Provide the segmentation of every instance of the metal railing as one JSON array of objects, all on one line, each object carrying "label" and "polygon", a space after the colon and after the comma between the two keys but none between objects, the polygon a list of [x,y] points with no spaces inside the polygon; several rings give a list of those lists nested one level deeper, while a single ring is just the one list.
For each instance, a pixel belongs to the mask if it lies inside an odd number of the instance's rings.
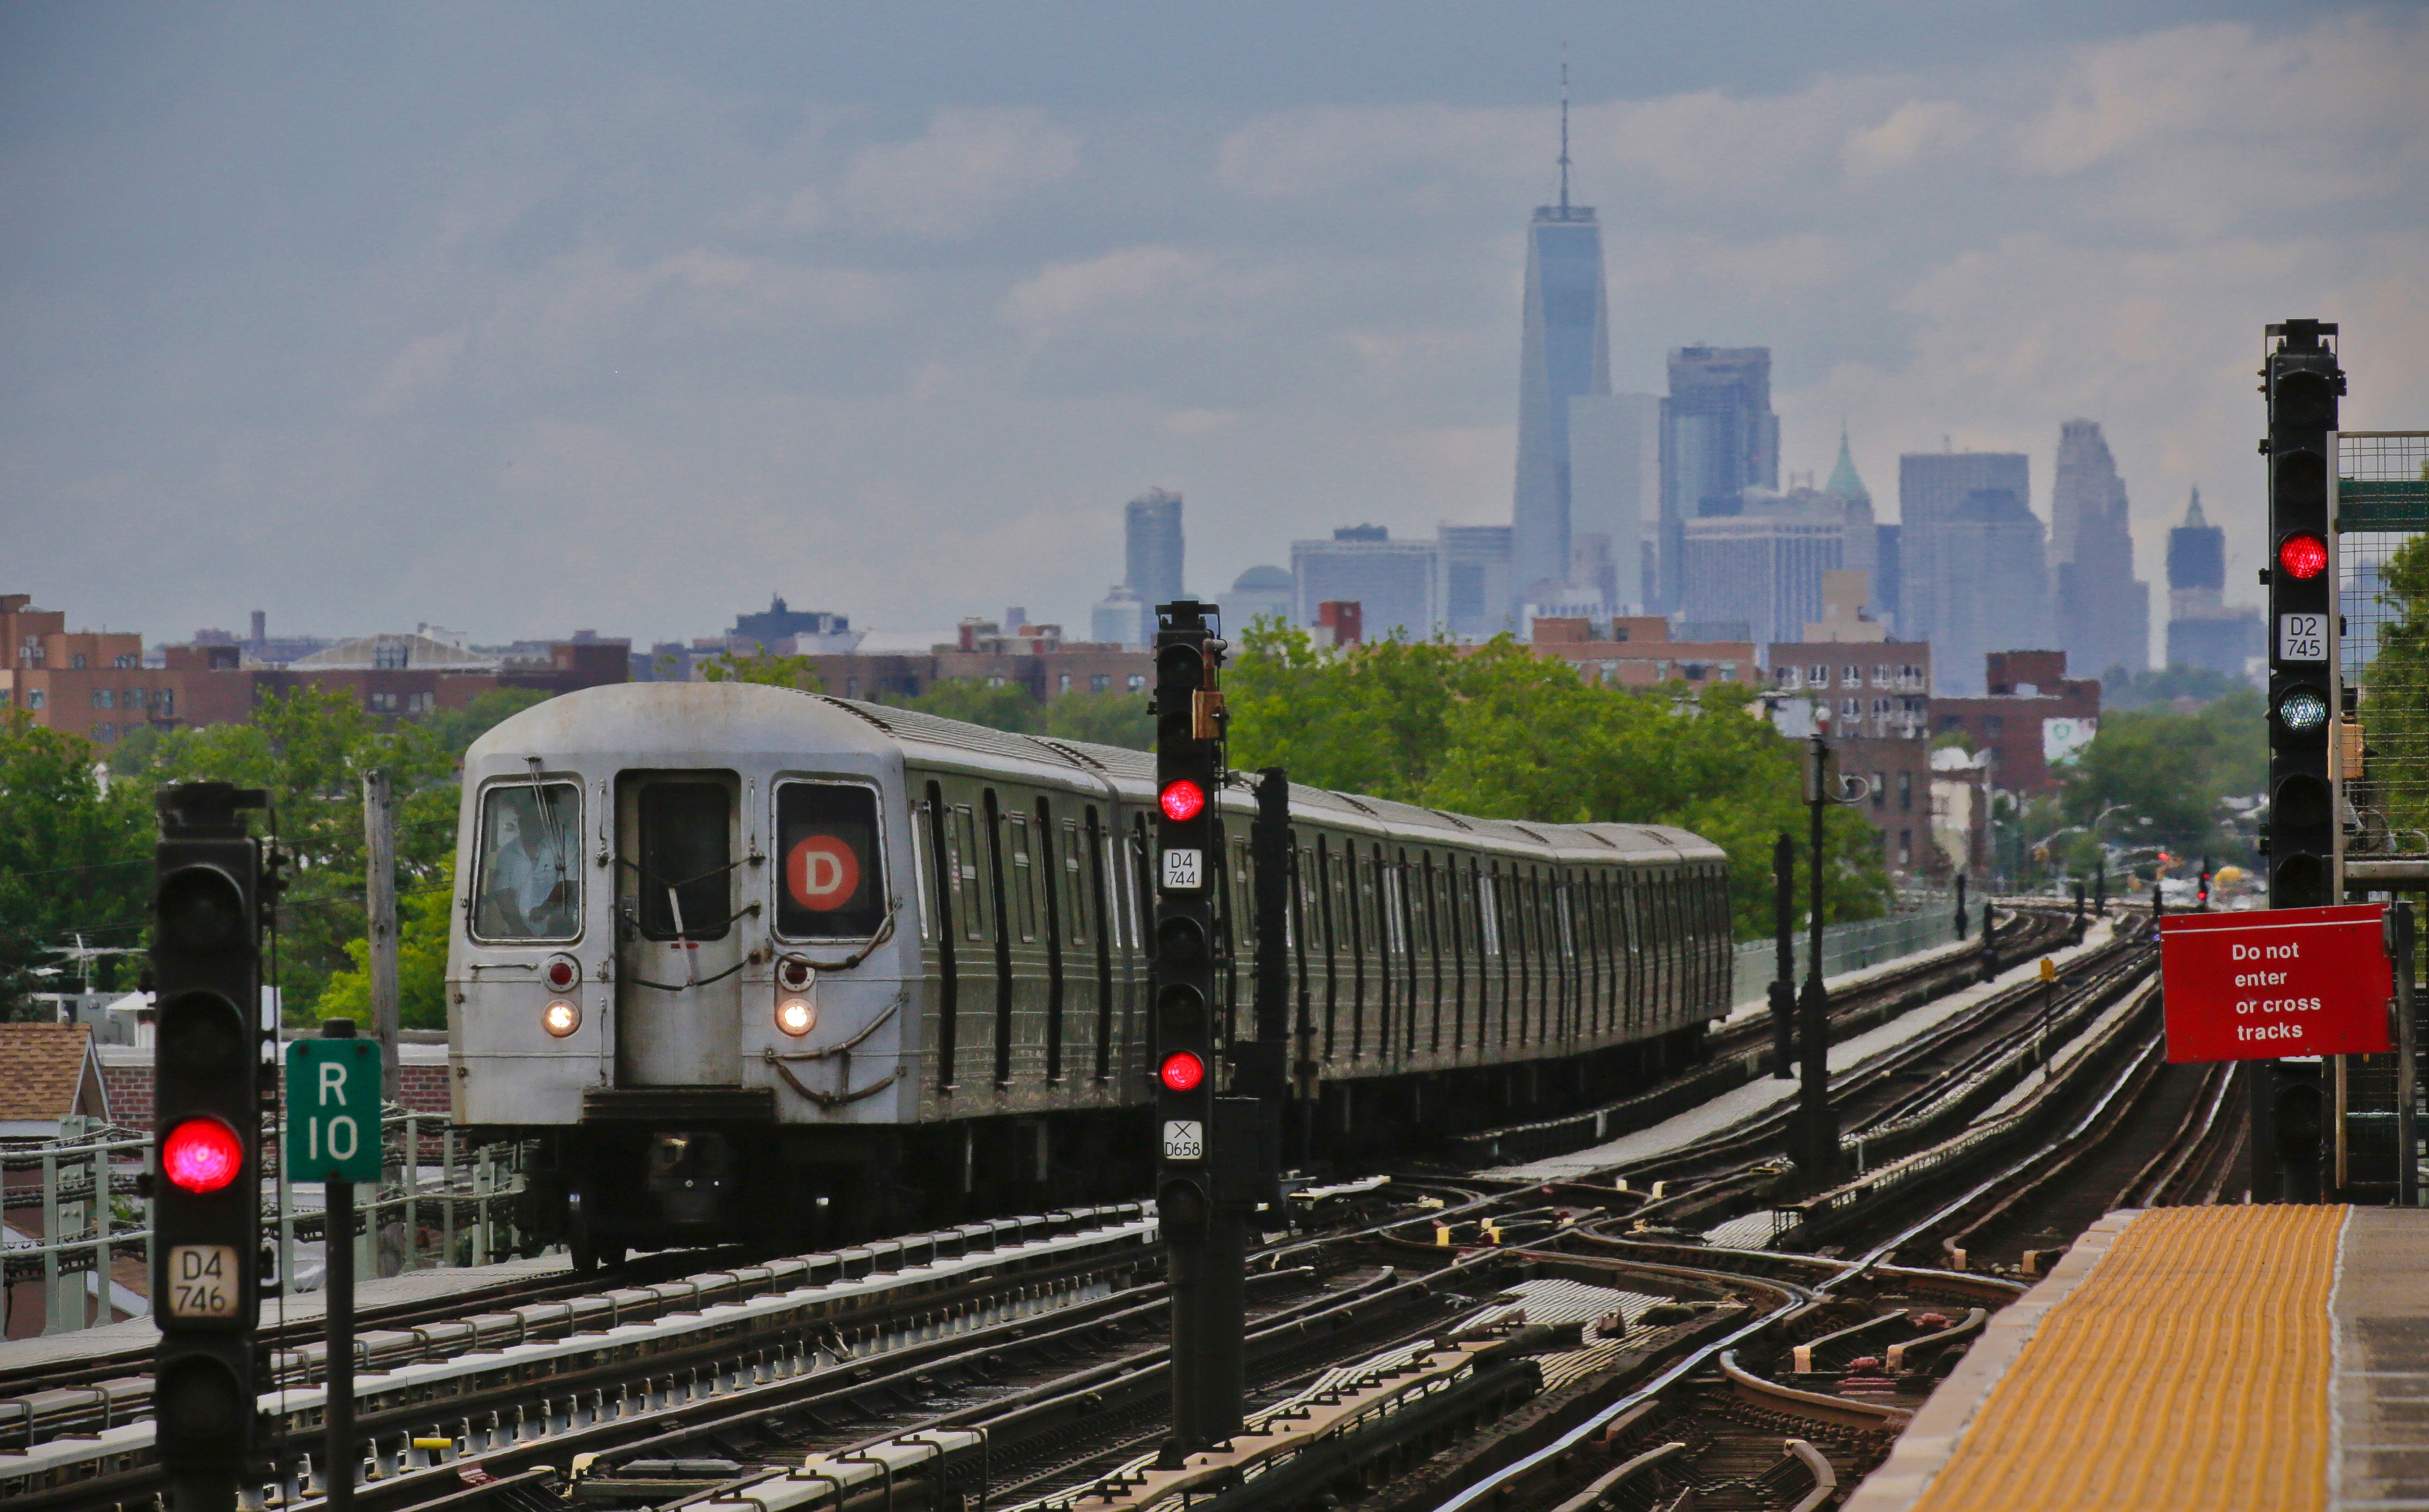
[{"label": "metal railing", "polygon": [[[1916,890],[1900,894],[1892,913],[1880,918],[1824,927],[1823,967],[1826,978],[1861,969],[1956,941],[1954,894]],[[1734,946],[1733,1008],[1763,1001],[1776,974],[1776,944],[1770,939],[1742,942]],[[1796,969],[1799,981],[1808,970],[1806,932],[1800,928],[1796,936]]]},{"label": "metal railing", "polygon": [[[0,1147],[0,1199],[9,1222],[0,1250],[0,1285],[13,1308],[22,1283],[40,1282],[43,1335],[73,1331],[150,1312],[147,1276],[152,1204],[140,1192],[152,1158],[152,1134],[77,1117],[63,1119],[58,1138]],[[357,1191],[356,1274],[369,1277],[420,1269],[483,1265],[533,1248],[515,1222],[533,1147],[528,1142],[472,1142],[440,1114],[390,1105],[382,1117],[383,1175],[378,1186]],[[265,1141],[262,1208],[265,1241],[275,1249],[277,1274],[292,1292],[318,1290],[327,1236],[315,1185],[291,1188],[282,1168],[283,1128],[273,1125]],[[39,1212],[39,1234],[18,1223]],[[30,1334],[10,1318],[9,1335]]]}]

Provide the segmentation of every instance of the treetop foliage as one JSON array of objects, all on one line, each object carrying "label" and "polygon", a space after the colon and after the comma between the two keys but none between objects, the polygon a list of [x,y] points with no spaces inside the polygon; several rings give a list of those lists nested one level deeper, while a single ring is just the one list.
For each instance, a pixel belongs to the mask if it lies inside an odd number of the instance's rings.
[{"label": "treetop foliage", "polygon": [[[1472,649],[1443,641],[1386,640],[1326,653],[1302,632],[1262,620],[1248,631],[1224,673],[1234,767],[1285,766],[1295,781],[1479,815],[1551,823],[1611,822],[1674,825],[1692,830],[1728,852],[1733,909],[1741,935],[1766,933],[1773,918],[1772,846],[1781,832],[1802,845],[1808,830],[1798,748],[1758,715],[1751,688],[1719,683],[1694,694],[1682,682],[1644,693],[1588,685],[1567,663],[1541,657],[1506,636]],[[1838,864],[1828,910],[1833,919],[1869,917],[1883,912],[1891,890],[1873,830],[1856,812],[1836,807],[1826,815],[1826,846]]]}]

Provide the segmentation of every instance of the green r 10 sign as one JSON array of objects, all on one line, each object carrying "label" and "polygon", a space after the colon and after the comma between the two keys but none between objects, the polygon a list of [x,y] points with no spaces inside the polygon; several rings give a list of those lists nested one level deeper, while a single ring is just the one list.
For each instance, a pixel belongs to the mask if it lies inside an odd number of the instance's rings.
[{"label": "green r 10 sign", "polygon": [[287,1054],[285,1164],[289,1180],[331,1180],[377,1183],[381,1174],[382,1060],[376,1042],[356,1038],[325,1038],[290,1041]]}]

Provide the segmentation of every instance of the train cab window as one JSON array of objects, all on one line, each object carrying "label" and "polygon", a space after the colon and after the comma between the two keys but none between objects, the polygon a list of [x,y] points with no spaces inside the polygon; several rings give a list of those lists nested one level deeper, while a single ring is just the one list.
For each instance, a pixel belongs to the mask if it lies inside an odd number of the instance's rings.
[{"label": "train cab window", "polygon": [[776,801],[778,846],[782,860],[776,912],[777,933],[786,939],[863,938],[875,933],[884,921],[888,895],[880,848],[876,794],[863,785],[834,782],[789,781],[778,786]]},{"label": "train cab window", "polygon": [[726,782],[716,781],[649,781],[638,793],[638,911],[640,930],[647,939],[705,941],[724,938],[733,918],[733,792]]},{"label": "train cab window", "polygon": [[487,791],[483,803],[472,934],[485,940],[570,940],[579,935],[581,921],[579,868],[580,800],[576,783],[556,782],[502,784]]}]

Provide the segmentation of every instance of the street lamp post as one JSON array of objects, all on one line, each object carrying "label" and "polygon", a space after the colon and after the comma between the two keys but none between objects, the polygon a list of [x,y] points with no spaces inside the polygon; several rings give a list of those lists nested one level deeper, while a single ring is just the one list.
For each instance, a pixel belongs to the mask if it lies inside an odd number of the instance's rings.
[{"label": "street lamp post", "polygon": [[1811,766],[1807,797],[1809,812],[1809,970],[1799,1005],[1801,1089],[1796,1146],[1793,1154],[1805,1188],[1813,1193],[1826,1190],[1835,1178],[1840,1154],[1839,1132],[1828,1092],[1827,1030],[1828,997],[1823,972],[1825,897],[1825,814],[1830,803],[1859,804],[1869,794],[1869,784],[1860,778],[1835,779],[1829,768],[1827,705],[1819,707],[1809,747]]},{"label": "street lamp post", "polygon": [[1769,993],[1774,1030],[1774,1076],[1779,1080],[1793,1077],[1795,997],[1793,932],[1794,865],[1793,838],[1783,831],[1776,839],[1775,853],[1776,973]]}]

